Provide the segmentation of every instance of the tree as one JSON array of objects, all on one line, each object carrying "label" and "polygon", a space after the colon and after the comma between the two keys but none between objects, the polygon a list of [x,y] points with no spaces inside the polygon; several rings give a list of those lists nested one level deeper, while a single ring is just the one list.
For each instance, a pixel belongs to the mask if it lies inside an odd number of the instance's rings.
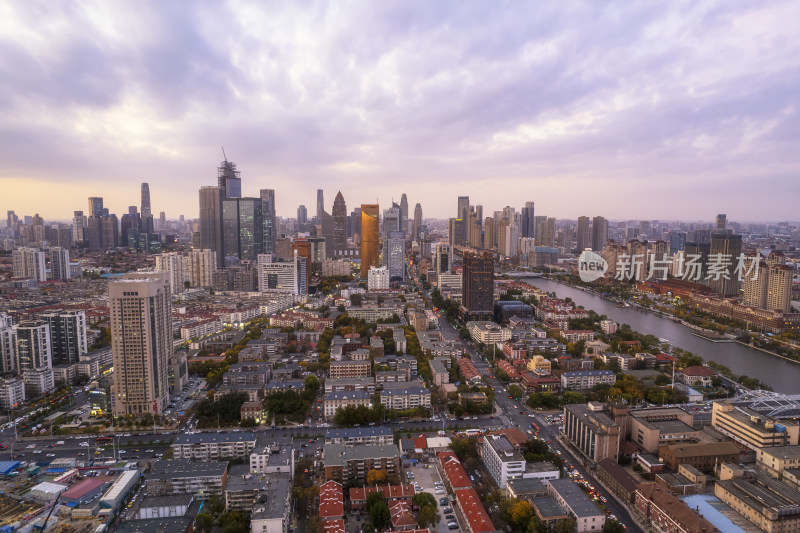
[{"label": "tree", "polygon": [[436,506],[437,504],[436,500],[433,495],[427,492],[421,492],[412,496],[412,504],[417,506],[421,508],[427,505]]},{"label": "tree", "polygon": [[305,527],[305,533],[323,533],[323,529],[320,520],[318,516],[312,516],[310,519],[306,520]]},{"label": "tree", "polygon": [[568,518],[570,519],[561,520],[556,523],[554,529],[554,533],[577,533],[577,524],[574,518]]},{"label": "tree", "polygon": [[586,399],[584,395],[580,393],[572,391],[564,391],[562,399],[564,404],[581,404],[586,403]]},{"label": "tree", "polygon": [[533,512],[530,503],[524,500],[518,500],[512,507],[510,513],[512,522],[517,528],[522,529],[526,527],[533,515]]},{"label": "tree", "polygon": [[602,533],[625,533],[625,528],[618,521],[611,519],[606,519],[605,523],[602,530]]},{"label": "tree", "polygon": [[441,518],[436,505],[426,505],[420,507],[418,514],[418,521],[421,528],[428,528],[434,526],[440,522]]},{"label": "tree", "polygon": [[385,482],[387,475],[387,471],[381,470],[372,469],[368,471],[366,478],[367,485],[376,485]]},{"label": "tree", "polygon": [[210,514],[203,512],[195,516],[194,530],[200,533],[209,533],[213,526],[214,519]]},{"label": "tree", "polygon": [[218,495],[213,495],[207,500],[206,505],[210,513],[216,515],[225,511],[225,503],[223,499]]},{"label": "tree", "polygon": [[513,397],[514,399],[518,399],[522,397],[523,393],[523,390],[517,385],[515,384],[508,387],[508,389],[509,395]]},{"label": "tree", "polygon": [[378,491],[369,494],[366,503],[366,510],[370,517],[370,520],[376,531],[381,531],[387,528],[390,524],[390,516],[387,502],[386,501],[382,492]]}]

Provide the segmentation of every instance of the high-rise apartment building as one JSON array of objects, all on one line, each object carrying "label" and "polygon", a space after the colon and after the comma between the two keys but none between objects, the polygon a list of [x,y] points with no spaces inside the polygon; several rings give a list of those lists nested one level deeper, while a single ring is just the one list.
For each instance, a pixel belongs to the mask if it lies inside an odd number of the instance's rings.
[{"label": "high-rise apartment building", "polygon": [[338,257],[343,255],[347,247],[347,230],[346,226],[347,218],[347,207],[341,191],[337,191],[332,210],[333,224],[333,245],[334,255]]},{"label": "high-rise apartment building", "polygon": [[[154,234],[154,222],[151,208],[149,184],[147,183],[141,183],[141,225],[139,229],[140,233]],[[123,240],[124,245],[128,244]]]},{"label": "high-rise apartment building", "polygon": [[[314,261],[314,255],[312,251],[312,243],[307,239],[297,239],[291,242],[291,258],[298,257],[303,259],[303,264],[305,269],[303,273],[304,281],[300,281],[297,283],[306,287],[310,286],[311,266]],[[298,262],[298,269],[302,266]]]},{"label": "high-rise apartment building", "polygon": [[224,188],[217,186],[209,186],[200,188],[199,197],[199,231],[200,239],[199,248],[211,250],[216,253],[217,266],[224,266],[224,251],[222,241],[222,200],[224,196]]},{"label": "high-rise apartment building", "polygon": [[61,247],[51,247],[49,250],[51,279],[56,280],[67,280],[71,279],[70,260],[69,250]]},{"label": "high-rise apartment building", "polygon": [[16,346],[17,342],[16,331],[14,327],[10,316],[0,313],[0,374],[4,375],[17,374],[17,367]]},{"label": "high-rise apartment building", "polygon": [[401,231],[403,232],[404,236],[408,234],[409,226],[408,220],[409,210],[409,206],[406,193],[402,193],[401,196],[400,206],[401,224]]},{"label": "high-rise apartment building", "polygon": [[74,364],[79,362],[80,356],[88,353],[87,331],[88,327],[85,311],[81,310],[60,310],[40,315],[40,318],[48,324],[50,335],[52,360],[54,364]]},{"label": "high-rise apartment building", "polygon": [[401,223],[401,214],[399,206],[395,204],[391,207],[384,210],[383,221],[383,236],[388,237],[389,233],[400,231]]},{"label": "high-rise apartment building", "polygon": [[277,233],[275,199],[275,191],[272,189],[260,189],[260,196],[262,204],[263,232],[263,239],[262,252],[271,254],[275,252],[275,241]]},{"label": "high-rise apartment building", "polygon": [[362,278],[366,278],[368,274],[370,267],[376,267],[380,265],[379,254],[380,241],[379,234],[379,204],[361,204],[361,266],[360,273]]},{"label": "high-rise apartment building", "polygon": [[493,315],[494,297],[494,263],[493,254],[488,251],[467,250],[464,254],[463,261],[462,288],[462,306],[458,309],[462,319],[466,321],[473,320],[490,320]]},{"label": "high-rise apartment building", "polygon": [[184,265],[183,263],[184,272],[188,279],[190,286],[195,287],[208,287],[212,286],[212,277],[217,265],[216,254],[213,250],[205,249],[203,250],[193,250],[184,255]]},{"label": "high-rise apartment building", "polygon": [[306,274],[305,269],[301,267],[305,264],[305,258],[300,256],[295,249],[292,261],[278,261],[269,254],[263,254],[258,256],[257,270],[258,282],[258,290],[262,292],[269,291],[285,291],[290,292],[294,295],[298,295],[307,294],[307,290],[302,292],[304,287],[307,287],[305,278]]},{"label": "high-rise apartment building", "polygon": [[793,271],[791,266],[784,264],[774,264],[769,267],[769,274],[768,287],[766,301],[766,308],[769,310],[775,310],[787,313],[791,312],[791,294]]},{"label": "high-rise apartment building", "polygon": [[603,216],[595,216],[592,221],[592,240],[591,242],[592,250],[598,252],[603,250],[608,239],[608,222]]},{"label": "high-rise apartment building", "polygon": [[486,217],[484,223],[483,245],[483,249],[491,250],[496,247],[495,234],[496,236],[495,219],[492,217]]},{"label": "high-rise apartment building", "polygon": [[687,241],[687,234],[686,232],[670,230],[668,234],[669,237],[670,255],[674,255],[676,253],[685,249],[685,245]]},{"label": "high-rise apartment building", "polygon": [[307,209],[305,205],[299,205],[297,211],[297,220],[299,225],[304,225],[308,223]]},{"label": "high-rise apartment building", "polygon": [[[588,248],[590,248],[592,244],[590,228],[590,219],[586,216],[580,216],[578,219],[576,233],[577,253],[579,254]],[[550,244],[545,244],[540,241],[539,245],[550,246]]]},{"label": "high-rise apartment building", "polygon": [[184,257],[175,252],[163,253],[156,256],[155,269],[160,272],[167,272],[170,285],[170,290],[171,294],[178,294],[184,292],[184,283],[185,279],[183,262]]},{"label": "high-rise apartment building", "polygon": [[752,267],[752,271],[745,276],[742,284],[743,292],[743,305],[763,309],[767,309],[767,297],[769,285],[769,279],[770,267],[767,262],[763,259],[759,252],[754,258],[747,258],[748,263],[754,259],[758,263]]},{"label": "high-rise apartment building", "polygon": [[741,235],[737,235],[725,233],[716,233],[712,235],[708,258],[707,275],[708,286],[713,290],[716,295],[726,298],[738,296],[741,285],[738,274],[735,270],[738,258],[742,251],[742,240]]},{"label": "high-rise apartment building", "polygon": [[22,247],[12,251],[12,269],[14,277],[33,278],[39,282],[43,282],[47,280],[45,253],[40,250],[32,248]]},{"label": "high-rise apartment building", "polygon": [[17,341],[16,354],[16,365],[18,372],[22,373],[26,370],[52,369],[52,345],[49,325],[47,321],[23,321],[16,328]]},{"label": "high-rise apartment building", "polygon": [[77,243],[83,243],[86,239],[87,217],[83,215],[83,211],[74,211],[74,215],[72,221],[72,233],[73,241]]},{"label": "high-rise apartment building", "polygon": [[467,224],[467,244],[471,247],[477,249],[481,249],[483,245],[482,225],[482,221],[478,216],[477,212],[471,209],[468,215]]},{"label": "high-rise apartment building", "polygon": [[390,283],[390,275],[388,269],[385,267],[371,267],[367,277],[368,285],[368,290],[384,290],[389,289]]},{"label": "high-rise apartment building", "polygon": [[423,223],[423,214],[421,204],[417,203],[415,207],[414,214],[412,237],[415,240],[419,238],[419,228]]},{"label": "high-rise apartment building", "polygon": [[161,272],[126,273],[121,279],[108,282],[114,376],[112,407],[114,415],[142,415],[146,413],[163,413],[169,402],[168,365],[173,348],[172,341],[171,297],[168,274]]}]

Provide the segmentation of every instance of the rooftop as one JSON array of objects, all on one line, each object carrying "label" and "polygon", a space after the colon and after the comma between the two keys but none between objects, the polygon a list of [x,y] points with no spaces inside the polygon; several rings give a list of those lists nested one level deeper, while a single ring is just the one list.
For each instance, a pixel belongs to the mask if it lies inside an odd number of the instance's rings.
[{"label": "rooftop", "polygon": [[780,516],[800,516],[800,492],[781,482],[761,472],[753,470],[748,470],[745,476],[717,482],[717,484],[733,494],[747,505],[760,510],[764,507],[777,511]]},{"label": "rooftop", "polygon": [[518,462],[525,460],[504,435],[488,435],[483,438],[489,447],[490,446],[502,462]]},{"label": "rooftop", "polygon": [[323,450],[323,459],[325,466],[344,466],[346,461],[382,458],[392,458],[399,457],[400,453],[396,445],[392,444],[388,445],[358,445],[350,447],[338,444],[325,444]]},{"label": "rooftop", "polygon": [[254,507],[251,519],[266,519],[283,517],[287,511],[287,502],[291,486],[291,476],[288,474],[270,474],[270,476],[265,478],[266,486],[265,494],[260,495]]},{"label": "rooftop", "polygon": [[545,485],[538,479],[534,478],[520,478],[518,479],[510,479],[507,483],[517,495],[526,495],[547,492]]},{"label": "rooftop", "polygon": [[554,519],[560,517],[567,516],[567,514],[561,506],[550,496],[543,497],[536,497],[531,500],[533,504],[539,512],[539,513],[545,520],[550,519]]},{"label": "rooftop", "polygon": [[191,477],[222,477],[227,470],[228,462],[218,462],[214,461],[202,462],[194,462],[184,459],[175,459],[173,460],[160,460],[153,464],[148,478],[160,480],[167,479]]},{"label": "rooftop", "polygon": [[469,524],[472,533],[486,533],[496,530],[477,493],[472,487],[455,491],[456,497],[465,517]]},{"label": "rooftop", "polygon": [[579,518],[598,516],[604,516],[604,513],[598,508],[572,479],[557,479],[555,480],[549,480],[549,485],[567,504],[574,515]]},{"label": "rooftop", "polygon": [[250,442],[255,442],[257,436],[252,432],[247,431],[245,432],[232,432],[218,433],[208,432],[189,434],[182,434],[177,437],[173,444],[202,444],[225,443]]},{"label": "rooftop", "polygon": [[367,391],[361,390],[355,391],[334,391],[326,393],[324,397],[324,401],[358,400],[369,400],[370,395]]},{"label": "rooftop", "polygon": [[781,459],[796,459],[800,458],[800,446],[793,445],[791,446],[782,446],[763,448],[760,451],[768,455]]},{"label": "rooftop", "polygon": [[368,426],[370,427],[356,428],[339,428],[329,430],[326,435],[326,440],[337,439],[364,438],[368,437],[385,436],[392,437],[393,433],[392,429],[386,426]]},{"label": "rooftop", "polygon": [[[678,444],[659,447],[662,448],[668,448],[675,458],[686,457],[725,455],[738,454],[740,451],[739,447],[732,441],[724,441],[722,442],[694,443],[692,444]],[[660,449],[658,454],[661,455]]]},{"label": "rooftop", "polygon": [[184,517],[170,517],[123,521],[117,526],[116,531],[122,533],[178,533],[188,530],[193,518],[185,515]]}]

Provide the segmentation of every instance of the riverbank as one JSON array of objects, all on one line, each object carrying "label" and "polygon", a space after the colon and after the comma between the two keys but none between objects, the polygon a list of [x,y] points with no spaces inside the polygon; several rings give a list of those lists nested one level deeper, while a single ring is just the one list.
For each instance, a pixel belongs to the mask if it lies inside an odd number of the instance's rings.
[{"label": "riverbank", "polygon": [[755,346],[751,344],[745,343],[737,339],[735,341],[736,343],[749,348],[757,350],[770,355],[784,360],[792,363],[796,365],[800,366],[800,361],[796,359],[790,358],[781,354]]}]

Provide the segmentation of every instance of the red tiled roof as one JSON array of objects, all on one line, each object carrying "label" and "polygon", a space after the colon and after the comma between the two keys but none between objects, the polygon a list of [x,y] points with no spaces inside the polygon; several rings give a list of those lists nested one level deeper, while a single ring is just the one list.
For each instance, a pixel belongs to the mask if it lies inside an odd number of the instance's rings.
[{"label": "red tiled roof", "polygon": [[322,522],[323,529],[325,533],[345,533],[346,529],[346,522],[342,518],[337,520],[326,520]]},{"label": "red tiled roof", "polygon": [[685,376],[702,377],[709,377],[717,375],[717,372],[712,369],[708,367],[702,366],[690,366],[679,371]]},{"label": "red tiled roof", "polygon": [[515,446],[519,446],[529,441],[528,436],[524,432],[517,428],[507,428],[493,432],[492,434],[497,435],[504,435],[508,439],[511,444]]},{"label": "red tiled roof", "polygon": [[471,487],[471,483],[463,467],[456,457],[442,457],[440,453],[440,459],[446,477],[448,481],[453,489]]},{"label": "red tiled roof", "polygon": [[389,502],[389,509],[392,526],[398,528],[418,525],[418,522],[411,511],[411,506],[409,501],[405,500],[398,500]]},{"label": "red tiled roof", "polygon": [[497,530],[496,529],[478,496],[475,489],[471,488],[455,491],[457,501],[465,518],[468,522],[472,533],[485,533]]},{"label": "red tiled roof", "polygon": [[407,484],[402,485],[385,485],[377,487],[370,487],[360,488],[356,487],[350,488],[349,496],[351,502],[364,502],[369,494],[373,492],[381,491],[387,500],[410,499],[415,495],[414,486]]},{"label": "red tiled roof", "polygon": [[427,449],[427,439],[425,435],[420,435],[420,436],[413,439],[414,445],[415,448],[420,449]]},{"label": "red tiled roof", "polygon": [[319,499],[320,503],[319,508],[319,516],[323,519],[336,519],[344,516],[344,501],[342,485],[335,481],[331,480],[323,484],[320,488]]}]

